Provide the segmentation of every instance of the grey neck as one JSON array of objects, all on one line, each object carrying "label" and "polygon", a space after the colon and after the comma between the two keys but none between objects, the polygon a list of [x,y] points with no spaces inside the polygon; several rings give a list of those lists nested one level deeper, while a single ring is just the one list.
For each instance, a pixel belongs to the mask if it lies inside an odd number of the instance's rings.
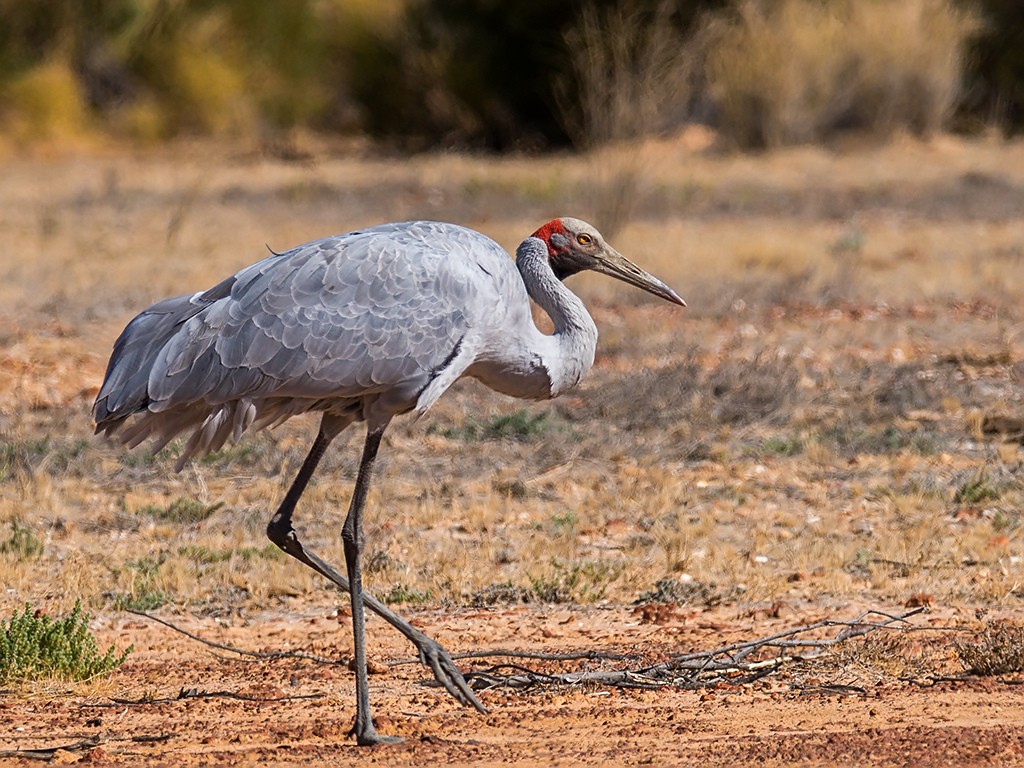
[{"label": "grey neck", "polygon": [[517,250],[517,265],[529,295],[553,320],[555,332],[538,352],[551,380],[551,397],[556,396],[576,385],[593,365],[598,333],[597,328],[581,300],[556,277],[550,265],[546,243],[538,238],[530,237],[523,241]]}]

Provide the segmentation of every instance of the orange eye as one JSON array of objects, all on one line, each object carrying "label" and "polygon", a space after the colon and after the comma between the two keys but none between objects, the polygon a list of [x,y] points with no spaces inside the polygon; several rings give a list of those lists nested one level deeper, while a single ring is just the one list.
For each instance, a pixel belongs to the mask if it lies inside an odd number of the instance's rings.
[{"label": "orange eye", "polygon": [[587,234],[579,234],[576,239],[579,244],[584,246],[592,244],[592,237]]}]

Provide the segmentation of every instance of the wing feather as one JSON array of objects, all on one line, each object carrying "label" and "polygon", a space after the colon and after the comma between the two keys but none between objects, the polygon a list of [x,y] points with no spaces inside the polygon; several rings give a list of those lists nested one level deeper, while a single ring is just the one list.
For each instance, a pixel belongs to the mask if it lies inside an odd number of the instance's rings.
[{"label": "wing feather", "polygon": [[118,339],[94,408],[98,431],[117,432],[133,413],[141,415],[121,431],[121,439],[132,446],[151,436],[157,449],[185,431],[192,433],[179,460],[214,449],[248,429],[271,426],[312,408],[380,407],[390,414],[427,407],[471,365],[475,351],[492,342],[507,312],[517,312],[515,323],[529,316],[528,299],[512,259],[491,239],[466,228],[434,222],[405,222],[314,241],[253,264],[206,291],[157,303],[135,318]]},{"label": "wing feather", "polygon": [[[402,225],[390,225],[309,243],[245,269],[218,287],[216,298],[183,325],[157,358],[148,380],[154,410],[167,410],[197,402],[218,403],[245,397],[358,397],[400,386],[424,386],[445,361],[476,319],[466,307],[485,293],[496,294],[496,287],[482,286],[491,276],[471,263],[479,251],[492,260],[501,259],[514,269],[511,259],[491,240],[467,229],[430,222],[416,222]],[[494,298],[482,297],[490,306],[475,310],[481,318],[487,309],[493,310]]]}]

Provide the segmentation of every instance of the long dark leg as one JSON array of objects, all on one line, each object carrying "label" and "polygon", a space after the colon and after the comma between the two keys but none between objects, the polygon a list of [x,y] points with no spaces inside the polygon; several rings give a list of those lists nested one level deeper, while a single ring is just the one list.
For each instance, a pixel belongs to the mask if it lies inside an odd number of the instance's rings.
[{"label": "long dark leg", "polygon": [[[322,424],[311,449],[285,497],[267,527],[268,537],[281,549],[321,574],[346,592],[350,592],[349,580],[301,543],[292,526],[292,516],[296,505],[328,446],[340,430],[328,429]],[[411,625],[370,594],[363,592],[363,604],[383,618],[416,646],[422,663],[431,668],[436,679],[455,698],[461,703],[475,707],[479,712],[487,711],[467,684],[448,653],[441,645]]]},{"label": "long dark leg", "polygon": [[364,544],[362,517],[373,468],[384,429],[368,432],[348,514],[342,530],[343,543],[350,589],[354,643],[354,662],[356,678],[357,708],[354,730],[358,744],[365,745],[399,742],[399,738],[378,735],[372,720],[369,696],[365,643],[364,612],[360,557]]}]

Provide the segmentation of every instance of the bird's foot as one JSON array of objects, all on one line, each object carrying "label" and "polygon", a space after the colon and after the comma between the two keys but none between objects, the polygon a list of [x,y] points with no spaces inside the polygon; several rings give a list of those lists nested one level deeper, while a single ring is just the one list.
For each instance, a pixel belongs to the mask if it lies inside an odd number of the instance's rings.
[{"label": "bird's foot", "polygon": [[401,737],[384,735],[378,733],[372,723],[367,726],[362,727],[358,721],[353,726],[348,735],[355,736],[358,746],[365,746],[388,745],[401,743],[404,741]]},{"label": "bird's foot", "polygon": [[421,635],[414,640],[421,663],[432,670],[435,678],[456,700],[467,706],[471,706],[481,713],[487,713],[487,709],[468,685],[464,677],[445,648],[435,641],[425,635]]},{"label": "bird's foot", "polygon": [[396,736],[382,735],[375,732],[370,734],[357,735],[357,744],[360,746],[367,746],[390,745],[399,744],[405,741],[400,737]]}]

